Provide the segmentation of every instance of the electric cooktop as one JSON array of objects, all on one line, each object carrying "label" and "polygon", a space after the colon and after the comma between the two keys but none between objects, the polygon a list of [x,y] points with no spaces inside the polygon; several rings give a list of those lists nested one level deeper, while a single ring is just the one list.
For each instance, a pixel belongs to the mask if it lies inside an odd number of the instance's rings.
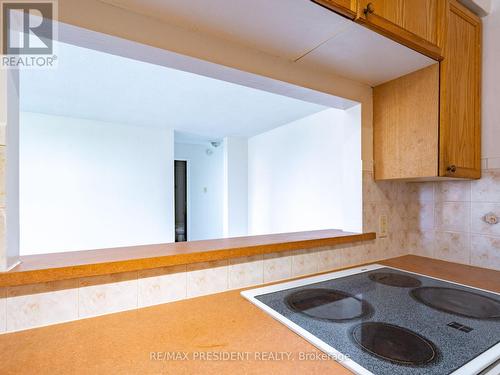
[{"label": "electric cooktop", "polygon": [[460,374],[477,374],[488,368],[488,374],[500,374],[500,365],[494,365],[500,358],[500,294],[379,265],[370,265],[241,292],[243,296],[357,374],[424,374],[429,375]]}]

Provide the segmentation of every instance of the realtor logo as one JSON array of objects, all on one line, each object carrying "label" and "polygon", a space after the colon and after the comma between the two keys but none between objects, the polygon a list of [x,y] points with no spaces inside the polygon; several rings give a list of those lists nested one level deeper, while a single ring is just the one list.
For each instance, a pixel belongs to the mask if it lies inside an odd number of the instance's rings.
[{"label": "realtor logo", "polygon": [[43,1],[33,0],[29,2],[12,0],[8,1],[0,0],[1,8],[2,34],[2,67],[52,67],[57,57],[54,54],[54,43],[56,22],[55,17],[56,5],[55,1]]}]

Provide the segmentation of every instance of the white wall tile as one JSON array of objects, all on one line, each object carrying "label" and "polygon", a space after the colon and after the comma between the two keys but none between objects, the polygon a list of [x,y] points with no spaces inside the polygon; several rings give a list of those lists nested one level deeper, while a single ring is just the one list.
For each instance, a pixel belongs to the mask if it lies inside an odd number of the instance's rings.
[{"label": "white wall tile", "polygon": [[470,236],[468,233],[452,232],[444,232],[436,231],[435,238],[436,242],[434,252],[434,257],[447,261],[468,264],[470,263]]},{"label": "white wall tile", "polygon": [[440,202],[466,202],[470,201],[471,191],[471,185],[469,181],[443,181],[435,184],[435,201]]},{"label": "white wall tile", "polygon": [[408,183],[408,196],[407,198],[409,202],[431,202],[435,200],[434,196],[435,194],[435,184],[431,182],[424,182],[422,183]]},{"label": "white wall tile", "polygon": [[474,233],[478,233],[491,235],[500,236],[500,224],[489,224],[484,221],[483,218],[486,214],[491,212],[495,214],[500,218],[500,204],[496,203],[472,203],[471,208],[471,231]]},{"label": "white wall tile", "polygon": [[0,144],[0,207],[5,207],[5,192],[6,187],[5,172],[6,163],[5,158],[6,146],[1,146]]},{"label": "white wall tile", "polygon": [[318,272],[318,261],[319,257],[317,252],[312,251],[308,250],[302,250],[294,253],[292,257],[292,275],[293,277],[311,274]]},{"label": "white wall tile", "polygon": [[138,308],[138,287],[137,272],[122,273],[100,276],[83,278],[79,280],[79,317],[84,318],[122,311]]},{"label": "white wall tile", "polygon": [[228,289],[228,260],[223,260],[221,261],[217,261],[193,264],[187,265],[187,297],[193,297],[216,293],[224,291]]},{"label": "white wall tile", "polygon": [[262,284],[264,282],[263,269],[263,255],[257,255],[255,256],[231,259],[229,263],[229,289],[235,289],[242,288],[254,285]]},{"label": "white wall tile", "polygon": [[472,235],[471,245],[472,243],[471,252],[471,264],[475,266],[500,270],[500,237],[495,237],[476,235]]},{"label": "white wall tile", "polygon": [[138,276],[138,307],[150,306],[174,301],[183,299],[187,297],[187,280],[186,265],[166,267],[148,270],[139,271]]},{"label": "white wall tile", "polygon": [[488,171],[483,171],[482,178],[471,182],[471,200],[474,202],[500,202],[500,170],[492,170]]},{"label": "white wall tile", "polygon": [[26,329],[68,321],[74,320],[78,318],[78,297],[77,280],[64,280],[52,282],[10,287],[7,288],[6,297],[6,327],[7,331],[14,331]]},{"label": "white wall tile", "polygon": [[332,247],[334,248],[326,249],[317,252],[318,272],[324,272],[333,270],[341,267],[341,259],[342,255],[340,248]]},{"label": "white wall tile", "polygon": [[2,287],[1,289],[0,287],[0,333],[6,331],[6,288]]},{"label": "white wall tile", "polygon": [[487,169],[493,170],[496,169],[500,169],[500,157],[495,157],[497,158],[491,158],[487,159]]},{"label": "white wall tile", "polygon": [[412,231],[408,233],[408,250],[413,254],[422,256],[427,257],[434,257],[435,237],[435,233],[433,229],[429,230]]},{"label": "white wall tile", "polygon": [[264,283],[272,282],[289,278],[293,275],[291,274],[292,262],[292,256],[290,252],[286,252],[282,253],[265,254],[263,260],[263,271]]},{"label": "white wall tile", "polygon": [[437,202],[435,206],[435,219],[436,229],[443,231],[447,231],[468,232],[470,229],[470,202]]}]

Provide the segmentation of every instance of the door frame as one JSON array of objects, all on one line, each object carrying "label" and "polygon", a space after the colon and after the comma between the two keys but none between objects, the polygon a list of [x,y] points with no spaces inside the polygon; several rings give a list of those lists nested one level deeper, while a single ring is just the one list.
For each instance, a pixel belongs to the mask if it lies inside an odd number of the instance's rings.
[{"label": "door frame", "polygon": [[190,176],[190,160],[187,158],[174,158],[174,198],[173,196],[174,202],[174,225],[173,229],[174,235],[174,243],[175,241],[175,161],[182,161],[186,162],[186,212],[187,218],[186,222],[187,228],[186,227],[187,232],[186,241],[190,241],[191,233],[191,211]]}]

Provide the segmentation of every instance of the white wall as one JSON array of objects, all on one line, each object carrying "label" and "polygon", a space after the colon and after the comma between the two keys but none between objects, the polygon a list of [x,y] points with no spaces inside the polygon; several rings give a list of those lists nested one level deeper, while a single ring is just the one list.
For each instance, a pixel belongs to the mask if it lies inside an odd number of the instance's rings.
[{"label": "white wall", "polygon": [[491,6],[491,14],[483,19],[483,75],[482,112],[483,126],[482,137],[483,146],[482,155],[483,158],[496,158],[494,167],[500,168],[500,149],[499,145],[500,135],[500,108],[499,104],[500,96],[500,71],[497,66],[500,60],[500,44],[499,40],[500,32],[500,0],[493,0]]},{"label": "white wall", "polygon": [[169,242],[173,242],[173,134],[171,130],[147,128],[22,112],[20,126],[20,153],[21,255]]},{"label": "white wall", "polygon": [[[223,238],[224,181],[224,153],[222,145],[216,148],[203,144],[175,143],[175,160],[188,160],[188,240],[198,240],[218,238]],[[213,153],[207,156],[206,150],[211,149]]]},{"label": "white wall", "polygon": [[[358,219],[361,230],[361,163],[360,113],[352,115],[359,118],[357,122],[348,121],[346,111],[329,109],[293,122],[251,138],[248,142],[249,220],[249,234],[261,234],[322,229],[345,228],[344,203],[346,190],[356,204],[355,213],[356,219],[349,219],[350,225]],[[343,160],[346,139],[356,145],[348,151],[353,154],[349,159]],[[348,124],[355,127],[354,131],[345,132],[344,127]],[[359,184],[353,189],[349,188],[351,184]],[[344,181],[349,182],[349,186],[344,185]]]},{"label": "white wall", "polygon": [[244,236],[248,234],[248,139],[239,137],[228,137],[224,139],[224,170],[225,174],[224,189],[224,237]]}]

